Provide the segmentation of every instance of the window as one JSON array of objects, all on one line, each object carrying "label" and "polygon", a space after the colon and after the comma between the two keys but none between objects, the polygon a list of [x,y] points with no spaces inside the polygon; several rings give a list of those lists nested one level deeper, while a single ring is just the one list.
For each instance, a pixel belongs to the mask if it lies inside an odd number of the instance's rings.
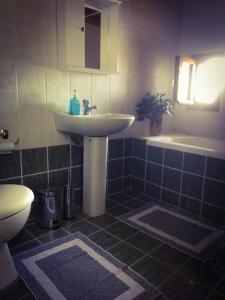
[{"label": "window", "polygon": [[223,91],[225,87],[225,83],[224,79],[225,75],[225,56],[223,52],[222,54],[198,55],[193,56],[189,57],[178,57],[176,62],[176,66],[175,93],[175,97],[177,101],[181,104],[203,108],[213,108],[218,107],[218,100],[220,95]]}]

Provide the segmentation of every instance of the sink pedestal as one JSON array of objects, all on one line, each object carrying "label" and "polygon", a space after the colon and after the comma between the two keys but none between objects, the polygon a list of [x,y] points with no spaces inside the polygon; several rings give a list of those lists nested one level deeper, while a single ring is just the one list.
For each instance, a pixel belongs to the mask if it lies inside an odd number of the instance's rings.
[{"label": "sink pedestal", "polygon": [[70,115],[67,113],[59,112],[55,112],[54,116],[56,129],[63,132],[71,134],[78,134],[84,136],[84,164],[83,187],[83,209],[84,213],[92,217],[99,216],[105,213],[106,199],[106,185],[107,163],[108,136],[120,132],[130,126],[133,122],[135,118],[134,116],[126,114],[111,113],[107,113],[91,115]]},{"label": "sink pedestal", "polygon": [[108,141],[108,137],[92,137],[84,136],[84,160],[83,183],[83,209],[84,213],[92,217],[100,216],[105,213],[106,199],[106,189],[107,167],[107,159]]}]

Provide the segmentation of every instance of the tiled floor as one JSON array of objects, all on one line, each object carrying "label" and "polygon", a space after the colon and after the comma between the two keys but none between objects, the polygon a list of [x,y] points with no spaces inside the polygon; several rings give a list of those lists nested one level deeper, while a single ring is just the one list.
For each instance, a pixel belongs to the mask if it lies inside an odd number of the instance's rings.
[{"label": "tiled floor", "polygon": [[[107,199],[107,214],[96,218],[85,217],[81,212],[77,212],[76,216],[73,220],[65,221],[63,226],[57,230],[44,230],[39,228],[33,223],[28,224],[9,245],[12,253],[12,255],[48,242],[74,232],[79,231],[87,236],[96,243],[143,276],[150,282],[159,288],[163,292],[158,300],[199,300],[203,299],[212,300],[225,300],[225,246],[208,261],[204,263],[167,245],[154,238],[131,227],[120,220],[121,215],[131,210],[146,204],[150,199],[146,196],[139,193],[133,190],[128,190],[115,194]],[[20,280],[17,285],[11,291],[4,295],[0,295],[0,299],[9,300],[27,300],[34,299],[23,283]]]}]

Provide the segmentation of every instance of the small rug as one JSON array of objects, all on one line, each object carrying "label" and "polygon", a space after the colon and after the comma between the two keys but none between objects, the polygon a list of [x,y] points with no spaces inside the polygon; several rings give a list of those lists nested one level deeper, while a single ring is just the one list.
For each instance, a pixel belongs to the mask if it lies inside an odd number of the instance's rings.
[{"label": "small rug", "polygon": [[182,251],[197,257],[203,260],[205,260],[211,256],[225,241],[225,232],[211,225],[207,224],[169,208],[165,206],[158,205],[154,204],[150,204],[125,215],[121,218],[130,225],[140,229],[166,243]]},{"label": "small rug", "polygon": [[160,295],[160,291],[124,264],[119,261],[107,252],[79,232],[76,233],[14,256],[15,263],[20,276],[25,282],[29,289],[38,300],[116,300],[128,300],[132,299],[139,300],[154,300]]}]

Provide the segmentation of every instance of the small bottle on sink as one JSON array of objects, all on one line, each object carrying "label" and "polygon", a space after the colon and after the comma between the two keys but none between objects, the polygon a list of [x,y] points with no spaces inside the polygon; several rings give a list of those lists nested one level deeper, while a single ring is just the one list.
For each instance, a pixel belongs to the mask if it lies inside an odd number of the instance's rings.
[{"label": "small bottle on sink", "polygon": [[69,112],[70,115],[80,115],[80,102],[77,95],[77,90],[74,90],[74,94],[73,98],[70,99],[70,103]]}]

